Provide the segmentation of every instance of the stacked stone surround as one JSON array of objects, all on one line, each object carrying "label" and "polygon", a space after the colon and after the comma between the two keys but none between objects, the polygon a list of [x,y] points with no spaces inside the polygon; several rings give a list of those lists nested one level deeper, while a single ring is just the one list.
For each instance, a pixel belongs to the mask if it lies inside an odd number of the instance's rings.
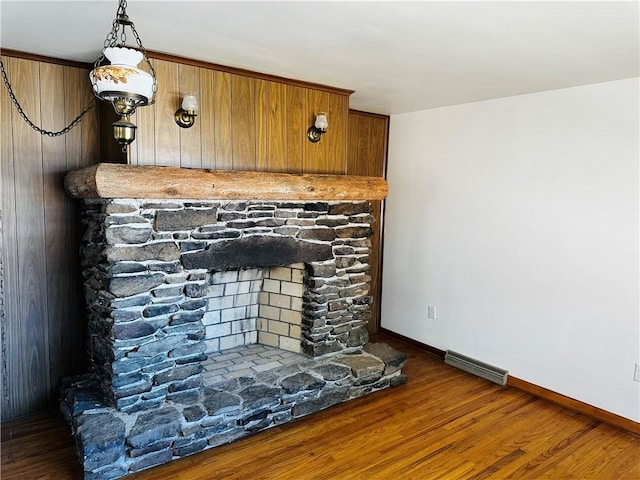
[{"label": "stacked stone surround", "polygon": [[[404,381],[401,371],[405,356],[387,346],[368,344],[366,323],[369,318],[369,255],[372,217],[369,202],[208,201],[131,199],[105,200],[83,200],[83,270],[88,313],[90,373],[65,382],[61,406],[73,429],[86,478],[111,479],[208,448]],[[306,361],[269,369],[258,367],[244,375],[214,378],[207,372],[216,371],[215,357],[229,348],[241,348],[257,343],[305,354]]]}]

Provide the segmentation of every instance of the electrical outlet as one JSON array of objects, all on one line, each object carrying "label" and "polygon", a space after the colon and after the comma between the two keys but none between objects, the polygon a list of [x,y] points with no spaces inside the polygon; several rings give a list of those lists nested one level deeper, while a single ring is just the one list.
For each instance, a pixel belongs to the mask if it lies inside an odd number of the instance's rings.
[{"label": "electrical outlet", "polygon": [[635,364],[634,375],[633,377],[634,381],[640,382],[640,363],[636,362]]},{"label": "electrical outlet", "polygon": [[435,320],[436,318],[436,307],[432,305],[428,305],[428,318],[431,319]]}]

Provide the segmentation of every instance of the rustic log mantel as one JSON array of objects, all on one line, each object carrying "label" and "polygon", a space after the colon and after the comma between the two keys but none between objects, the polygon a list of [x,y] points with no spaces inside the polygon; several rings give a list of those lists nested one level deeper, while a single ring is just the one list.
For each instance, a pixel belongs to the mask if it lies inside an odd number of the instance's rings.
[{"label": "rustic log mantel", "polygon": [[313,174],[297,174],[245,171],[214,170],[159,166],[148,166],[101,163],[93,166],[69,172],[65,179],[65,188],[70,195],[77,198],[152,198],[163,199],[172,198],[238,200],[341,200],[347,201],[370,200],[381,200],[386,197],[388,190],[387,182],[381,177]]}]

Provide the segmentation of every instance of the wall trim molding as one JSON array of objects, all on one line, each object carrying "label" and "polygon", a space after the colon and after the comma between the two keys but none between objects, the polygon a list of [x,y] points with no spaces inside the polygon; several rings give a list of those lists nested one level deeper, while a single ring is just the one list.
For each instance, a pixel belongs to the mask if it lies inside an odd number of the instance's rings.
[{"label": "wall trim molding", "polygon": [[0,55],[8,57],[11,57],[40,62],[55,64],[65,66],[90,70],[93,68],[93,64],[62,59],[51,57],[4,48],[0,48]]},{"label": "wall trim molding", "polygon": [[[292,79],[275,75],[258,72],[240,68],[226,66],[169,54],[147,50],[147,54],[149,58],[203,68],[279,83],[289,85],[346,96],[350,96],[355,90],[346,89],[300,80]],[[4,56],[25,59],[40,62],[50,63],[90,70],[93,68],[93,63],[86,63],[62,59],[9,49],[1,48],[0,55]],[[368,114],[374,116],[378,114]]]},{"label": "wall trim molding", "polygon": [[636,435],[640,436],[640,423],[634,421],[591,405],[581,401],[572,398],[512,376],[508,376],[507,385],[538,397],[566,408],[603,422],[626,430]]},{"label": "wall trim molding", "polygon": [[[589,417],[625,430],[633,434],[640,436],[640,423],[634,421],[591,405],[564,395],[555,392],[515,377],[509,376],[507,382],[507,386],[520,390],[565,408],[572,410]],[[423,350],[444,360],[445,351],[439,349],[384,328],[380,328],[380,332],[412,346]]]},{"label": "wall trim molding", "polygon": [[376,118],[389,120],[390,116],[388,115],[376,113],[353,109],[350,108],[349,111],[350,114],[365,116]]},{"label": "wall trim molding", "polygon": [[311,82],[287,78],[240,68],[227,66],[188,58],[165,53],[147,50],[148,57],[160,60],[224,72],[269,81],[305,88],[346,96],[350,96],[355,91]]},{"label": "wall trim molding", "polygon": [[387,329],[383,327],[380,328],[380,333],[394,338],[402,342],[415,347],[419,349],[423,350],[439,358],[443,361],[445,356],[446,352],[437,348],[423,343],[413,339]]}]

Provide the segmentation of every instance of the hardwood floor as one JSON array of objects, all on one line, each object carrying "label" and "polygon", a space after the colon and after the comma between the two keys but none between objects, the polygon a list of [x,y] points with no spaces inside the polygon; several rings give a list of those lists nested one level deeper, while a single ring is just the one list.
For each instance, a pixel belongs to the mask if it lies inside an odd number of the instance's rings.
[{"label": "hardwood floor", "polygon": [[[405,351],[409,358],[405,371],[410,378],[407,384],[338,406],[251,437],[127,477],[128,480],[306,479],[313,480],[372,479],[391,480],[474,479],[587,479],[640,480],[640,437],[547,402],[512,388],[502,388],[444,365],[438,358],[391,338],[379,339]],[[81,480],[83,474],[75,459],[70,430],[55,414],[44,414],[2,426],[2,480]]]}]

